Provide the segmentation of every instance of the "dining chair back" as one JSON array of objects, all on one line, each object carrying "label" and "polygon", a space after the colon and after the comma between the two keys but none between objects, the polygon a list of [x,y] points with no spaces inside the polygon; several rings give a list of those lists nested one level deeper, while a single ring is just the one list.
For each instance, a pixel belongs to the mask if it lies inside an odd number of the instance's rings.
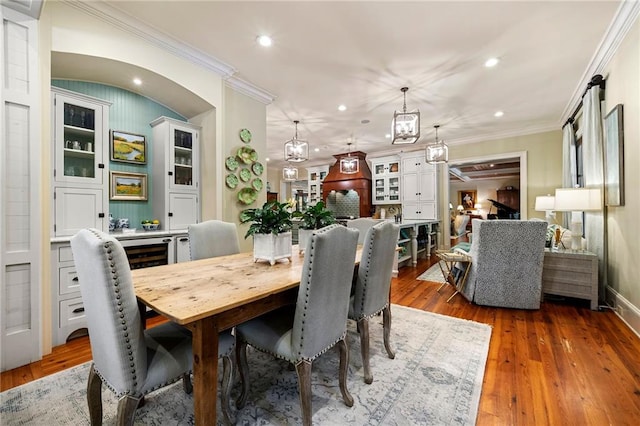
[{"label": "dining chair back", "polygon": [[[118,240],[96,229],[83,229],[71,238],[71,245],[89,332],[93,360],[88,379],[87,394],[91,424],[100,425],[102,421],[101,387],[103,382],[118,398],[117,425],[132,425],[136,408],[145,394],[183,378],[184,391],[191,392],[192,388],[190,378],[193,360],[191,331],[174,323],[168,322],[145,330],[134,292],[131,272],[125,251]],[[234,338],[229,334],[221,335],[219,352],[229,358],[234,348]]]},{"label": "dining chair back", "polygon": [[225,222],[217,220],[210,220],[201,223],[189,225],[188,229],[190,253],[191,260],[195,260],[240,253],[237,227],[235,223]]},{"label": "dining chair back", "polygon": [[244,323],[236,327],[238,343],[237,351],[242,390],[237,402],[239,408],[243,407],[247,399],[249,387],[246,348],[247,344],[259,350],[270,353],[295,365],[297,374],[304,425],[310,425],[312,416],[311,403],[311,367],[313,360],[334,346],[338,346],[340,353],[339,382],[341,392],[346,405],[353,406],[353,399],[347,388],[348,352],[346,344],[346,327],[350,290],[357,246],[358,231],[334,224],[313,232],[305,252],[303,268],[296,306],[279,309]]},{"label": "dining chair back", "polygon": [[375,225],[368,230],[365,237],[361,261],[356,275],[355,275],[349,309],[349,318],[357,321],[361,344],[361,352],[364,370],[365,382],[371,384],[373,377],[370,369],[369,356],[369,342],[368,319],[381,312],[383,313],[383,327],[384,345],[389,357],[393,359],[395,355],[390,346],[390,338],[391,316],[389,296],[394,260],[396,252],[399,230],[399,226],[390,222],[383,222]]},{"label": "dining chair back", "polygon": [[367,231],[376,224],[382,221],[374,219],[365,217],[366,218],[359,218],[347,221],[346,224],[347,227],[356,229],[359,231],[358,244],[363,244]]}]

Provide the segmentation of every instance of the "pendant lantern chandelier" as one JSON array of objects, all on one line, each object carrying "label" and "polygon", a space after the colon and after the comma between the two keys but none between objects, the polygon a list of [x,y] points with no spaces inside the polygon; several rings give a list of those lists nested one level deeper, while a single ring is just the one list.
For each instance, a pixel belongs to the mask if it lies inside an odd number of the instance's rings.
[{"label": "pendant lantern chandelier", "polygon": [[412,144],[418,141],[420,137],[420,112],[416,110],[407,113],[406,102],[406,92],[408,91],[408,87],[401,88],[404,98],[402,111],[395,111],[392,123],[392,144]]},{"label": "pendant lantern chandelier", "polygon": [[344,174],[353,174],[358,173],[359,169],[359,161],[358,157],[351,157],[351,147],[352,143],[350,142],[346,145],[348,145],[349,149],[347,157],[340,158],[340,172]]},{"label": "pendant lantern chandelier", "polygon": [[298,139],[297,127],[299,122],[298,120],[294,120],[295,126],[295,133],[294,138],[285,142],[284,147],[284,160],[295,163],[304,161],[308,160],[309,156],[309,145],[307,141]]},{"label": "pendant lantern chandelier", "polygon": [[283,168],[283,180],[286,181],[294,181],[298,180],[298,169],[290,164]]},{"label": "pendant lantern chandelier", "polygon": [[431,164],[446,163],[448,162],[448,147],[443,140],[438,141],[438,131],[439,125],[434,125],[435,131],[435,143],[428,143],[426,147],[426,161]]}]

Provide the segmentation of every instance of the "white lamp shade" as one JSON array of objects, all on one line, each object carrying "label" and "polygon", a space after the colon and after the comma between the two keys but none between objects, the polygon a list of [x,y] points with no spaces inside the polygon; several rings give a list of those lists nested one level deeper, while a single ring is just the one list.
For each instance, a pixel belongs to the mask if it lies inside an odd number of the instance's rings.
[{"label": "white lamp shade", "polygon": [[602,199],[600,189],[584,188],[557,188],[555,194],[555,211],[598,211],[602,209]]},{"label": "white lamp shade", "polygon": [[474,210],[475,209],[477,210],[482,209],[482,204],[478,203],[477,202],[474,206]]},{"label": "white lamp shade", "polygon": [[420,137],[420,114],[418,110],[410,112],[395,112],[392,124],[392,144],[414,144]]},{"label": "white lamp shade", "polygon": [[555,210],[555,197],[550,195],[545,196],[537,196],[535,203],[535,211],[551,211]]},{"label": "white lamp shade", "polygon": [[458,205],[457,208],[458,211],[463,211],[464,209],[465,208],[461,205]]}]

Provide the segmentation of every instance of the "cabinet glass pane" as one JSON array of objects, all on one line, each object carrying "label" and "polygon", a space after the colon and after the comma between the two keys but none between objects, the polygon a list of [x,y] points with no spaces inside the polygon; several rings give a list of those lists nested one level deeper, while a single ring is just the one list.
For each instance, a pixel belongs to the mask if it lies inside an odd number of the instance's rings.
[{"label": "cabinet glass pane", "polygon": [[389,164],[389,172],[391,173],[395,173],[399,171],[399,162],[393,162]]},{"label": "cabinet glass pane", "polygon": [[321,171],[319,175],[320,180],[324,180],[326,176],[327,172],[325,171]]},{"label": "cabinet glass pane", "polygon": [[174,180],[174,184],[178,185],[193,186],[193,152],[192,147],[193,141],[193,137],[192,133],[174,129]]},{"label": "cabinet glass pane", "polygon": [[379,164],[375,166],[374,174],[375,173],[377,175],[382,174],[386,171],[384,171],[384,166],[383,164]]},{"label": "cabinet glass pane", "polygon": [[376,179],[375,183],[375,187],[378,188],[383,188],[384,186],[384,180],[382,179]]},{"label": "cabinet glass pane", "polygon": [[65,176],[71,176],[91,178],[95,178],[96,167],[95,150],[96,146],[95,141],[96,136],[95,131],[95,110],[67,103],[64,103],[64,135],[63,140],[64,146],[62,147],[64,163],[63,171]]}]

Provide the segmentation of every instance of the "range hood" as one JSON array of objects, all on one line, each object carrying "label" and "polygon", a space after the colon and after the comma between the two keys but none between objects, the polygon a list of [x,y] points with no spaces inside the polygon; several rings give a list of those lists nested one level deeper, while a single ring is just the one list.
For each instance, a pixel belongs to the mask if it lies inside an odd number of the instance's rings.
[{"label": "range hood", "polygon": [[[326,201],[331,191],[346,191],[353,190],[357,192],[359,197],[359,217],[371,217],[372,182],[370,169],[366,161],[366,153],[359,151],[354,152],[334,155],[337,161],[334,165],[330,167],[329,171],[323,182],[323,190],[322,199]],[[359,164],[359,168],[358,172],[349,174],[340,172],[340,160],[349,156],[358,158]]]}]

